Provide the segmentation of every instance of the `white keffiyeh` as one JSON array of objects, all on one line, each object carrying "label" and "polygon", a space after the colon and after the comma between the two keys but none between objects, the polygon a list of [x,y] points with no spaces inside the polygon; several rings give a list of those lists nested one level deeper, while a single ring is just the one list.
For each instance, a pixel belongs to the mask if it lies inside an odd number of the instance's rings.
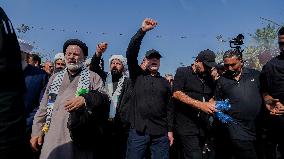
[{"label": "white keffiyeh", "polygon": [[111,73],[108,73],[106,83],[106,87],[110,101],[111,101],[110,107],[109,118],[112,119],[115,117],[117,105],[118,103],[118,99],[121,93],[123,86],[124,81],[126,77],[124,74],[120,79],[119,79],[117,87],[115,91],[113,91],[113,86],[112,77]]}]

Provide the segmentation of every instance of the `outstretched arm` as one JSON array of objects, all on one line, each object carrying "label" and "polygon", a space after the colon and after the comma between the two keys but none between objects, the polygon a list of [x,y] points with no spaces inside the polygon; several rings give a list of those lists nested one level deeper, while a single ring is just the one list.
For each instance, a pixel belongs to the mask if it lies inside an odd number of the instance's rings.
[{"label": "outstretched arm", "polygon": [[143,72],[143,71],[139,65],[137,59],[140,48],[141,43],[147,31],[152,30],[157,24],[157,22],[152,19],[146,18],[142,23],[141,27],[137,32],[132,38],[128,46],[126,54],[130,77],[132,80],[134,79]]},{"label": "outstretched arm", "polygon": [[103,80],[104,82],[106,78],[106,74],[103,69],[103,68],[100,67],[100,63],[102,56],[102,54],[106,51],[108,44],[106,42],[102,42],[98,44],[96,48],[96,51],[91,60],[90,66],[90,70],[96,72]]}]

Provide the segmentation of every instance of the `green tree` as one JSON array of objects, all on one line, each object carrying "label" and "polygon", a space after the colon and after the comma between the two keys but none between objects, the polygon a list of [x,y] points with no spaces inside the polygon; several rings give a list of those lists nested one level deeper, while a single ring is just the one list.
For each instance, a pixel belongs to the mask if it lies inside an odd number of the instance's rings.
[{"label": "green tree", "polygon": [[274,25],[268,24],[267,26],[260,29],[257,29],[255,33],[252,36],[252,41],[248,46],[243,53],[244,54],[244,58],[246,62],[246,66],[259,70],[261,70],[263,66],[264,65],[272,58],[276,56],[279,52],[279,50],[277,44],[277,29]]}]

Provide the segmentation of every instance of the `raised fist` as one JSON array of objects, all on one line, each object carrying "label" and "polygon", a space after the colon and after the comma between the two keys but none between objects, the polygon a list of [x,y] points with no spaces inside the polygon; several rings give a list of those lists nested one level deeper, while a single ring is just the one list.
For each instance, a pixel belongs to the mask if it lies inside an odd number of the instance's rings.
[{"label": "raised fist", "polygon": [[102,42],[98,44],[96,48],[96,53],[99,57],[100,56],[106,51],[108,44],[109,43],[103,42]]},{"label": "raised fist", "polygon": [[154,20],[149,18],[145,18],[147,19],[144,19],[143,23],[142,21],[142,26],[141,27],[143,31],[148,31],[154,28],[157,24],[158,23]]}]

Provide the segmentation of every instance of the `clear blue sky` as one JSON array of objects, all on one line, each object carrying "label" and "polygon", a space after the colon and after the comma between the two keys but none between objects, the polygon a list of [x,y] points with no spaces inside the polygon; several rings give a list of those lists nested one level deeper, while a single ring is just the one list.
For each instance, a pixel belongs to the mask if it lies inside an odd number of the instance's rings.
[{"label": "clear blue sky", "polygon": [[[109,47],[104,56],[106,63],[111,54],[122,54],[124,55],[130,39],[136,32],[140,26],[143,19],[146,17],[155,18],[158,22],[158,26],[147,34],[143,41],[140,52],[139,60],[141,60],[145,52],[149,49],[153,48],[160,51],[164,58],[162,58],[160,71],[162,74],[170,72],[175,73],[176,68],[182,63],[188,65],[194,62],[192,58],[200,51],[208,48],[216,52],[217,51],[229,49],[229,43],[222,43],[217,40],[216,36],[223,35],[225,40],[234,37],[241,32],[245,37],[245,42],[249,43],[249,33],[253,33],[258,28],[264,27],[268,23],[259,17],[270,19],[283,25],[284,21],[284,0],[79,0],[0,0],[1,7],[5,10],[12,22],[15,28],[23,24],[33,27],[29,32],[17,34],[23,39],[34,44],[43,55],[53,57],[56,52],[61,52],[63,43],[70,38],[78,38],[85,42],[89,47],[89,58],[93,55],[97,43],[103,41],[109,42]],[[104,65],[106,70],[108,69],[108,65]]]}]

